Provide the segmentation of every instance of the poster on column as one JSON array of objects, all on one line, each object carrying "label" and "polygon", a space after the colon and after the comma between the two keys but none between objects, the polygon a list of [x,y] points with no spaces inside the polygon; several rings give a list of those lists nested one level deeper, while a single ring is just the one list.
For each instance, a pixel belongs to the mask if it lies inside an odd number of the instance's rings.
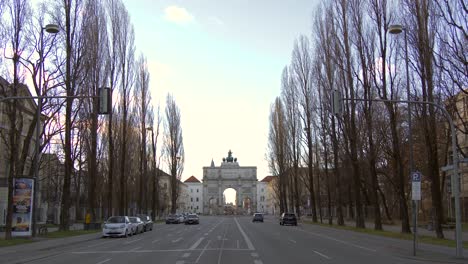
[{"label": "poster on column", "polygon": [[13,207],[12,236],[31,236],[32,207],[33,203],[34,180],[30,178],[14,178],[13,201]]}]

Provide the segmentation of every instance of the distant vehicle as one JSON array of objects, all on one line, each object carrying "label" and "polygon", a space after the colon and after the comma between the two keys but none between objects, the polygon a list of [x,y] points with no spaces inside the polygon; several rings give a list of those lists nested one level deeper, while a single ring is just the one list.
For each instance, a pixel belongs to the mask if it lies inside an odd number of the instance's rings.
[{"label": "distant vehicle", "polygon": [[184,223],[185,220],[183,215],[182,214],[178,214],[177,216],[179,220],[178,224],[179,223]]},{"label": "distant vehicle", "polygon": [[142,214],[137,214],[137,218],[138,217],[143,221],[144,225],[144,230],[145,232],[153,229],[153,222],[149,216]]},{"label": "distant vehicle", "polygon": [[144,233],[144,224],[139,217],[129,217],[130,221],[134,227],[134,234]]},{"label": "distant vehicle", "polygon": [[189,214],[186,219],[185,222],[186,225],[191,224],[199,224],[199,218],[197,214]]},{"label": "distant vehicle", "polygon": [[129,216],[112,216],[108,218],[108,219],[104,224],[102,232],[102,237],[113,237],[117,236],[126,237],[133,234],[132,225],[128,217]]},{"label": "distant vehicle", "polygon": [[174,214],[173,214],[166,216],[166,224],[179,224],[180,222],[180,220],[178,216]]},{"label": "distant vehicle", "polygon": [[295,214],[293,213],[283,213],[280,218],[280,225],[285,225],[290,224],[288,225],[293,225],[297,226],[297,219]]},{"label": "distant vehicle", "polygon": [[259,213],[255,213],[253,217],[252,222],[264,222],[263,214]]}]

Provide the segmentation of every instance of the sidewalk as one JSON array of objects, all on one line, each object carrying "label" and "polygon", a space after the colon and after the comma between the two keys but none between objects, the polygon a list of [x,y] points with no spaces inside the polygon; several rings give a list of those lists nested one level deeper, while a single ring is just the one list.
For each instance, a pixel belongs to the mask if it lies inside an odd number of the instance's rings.
[{"label": "sidewalk", "polygon": [[[419,236],[420,235],[435,237],[437,237],[437,233],[433,230],[431,231],[424,227],[418,226],[417,232]],[[394,225],[382,224],[383,230],[397,233],[401,233],[401,225],[396,224]],[[444,229],[443,232],[445,238],[451,240],[455,240],[455,229]],[[366,229],[374,229],[374,221],[366,221],[365,224]],[[349,220],[345,220],[345,226],[355,227],[355,221]],[[468,232],[463,230],[462,235],[462,241],[468,241]],[[312,221],[311,217],[303,217],[303,219],[308,221]],[[322,223],[327,224],[328,222],[328,218],[324,218]],[[337,218],[333,218],[333,224],[336,225],[337,223]],[[413,227],[410,228],[413,230]]]},{"label": "sidewalk", "polygon": [[[417,230],[417,234],[426,236],[437,237],[437,233],[433,230],[431,231],[424,227],[418,226]],[[384,231],[396,232],[400,233],[401,231],[401,225],[389,225],[383,224],[382,226]],[[451,240],[455,240],[455,229],[444,229],[443,232],[445,238]],[[372,222],[366,221],[365,224],[366,228],[371,229],[375,228],[374,227],[374,223]],[[467,242],[468,238],[468,232],[464,231],[466,232],[462,232],[462,240]],[[355,222],[353,221],[345,221],[345,225],[350,226],[355,226]],[[411,230],[413,230],[413,226],[411,226]]]}]

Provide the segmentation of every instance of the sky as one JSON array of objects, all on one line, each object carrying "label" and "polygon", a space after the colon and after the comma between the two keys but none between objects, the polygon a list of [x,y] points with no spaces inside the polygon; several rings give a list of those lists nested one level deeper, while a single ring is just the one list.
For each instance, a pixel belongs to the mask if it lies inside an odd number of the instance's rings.
[{"label": "sky", "polygon": [[212,159],[218,167],[230,149],[241,166],[256,166],[259,181],[270,174],[266,158],[268,139],[270,105],[280,93],[281,75],[283,68],[289,64],[295,39],[301,34],[310,36],[313,11],[317,1],[305,0],[176,0],[172,1],[132,0],[123,0],[135,29],[135,41],[137,52],[146,56],[150,73],[150,85],[153,106],[161,105],[161,113],[164,113],[166,94],[171,93],[180,109],[185,153],[185,161],[182,181],[193,175],[201,181],[204,166],[210,166]]}]

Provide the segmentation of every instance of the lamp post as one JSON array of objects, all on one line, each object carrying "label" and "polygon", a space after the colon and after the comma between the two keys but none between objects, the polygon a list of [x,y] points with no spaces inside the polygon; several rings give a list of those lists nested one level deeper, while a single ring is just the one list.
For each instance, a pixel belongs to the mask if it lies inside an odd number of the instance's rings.
[{"label": "lamp post", "polygon": [[[409,69],[407,35],[407,28],[399,24],[389,25],[388,32],[391,34],[399,34],[404,31],[405,55],[406,81],[407,99],[409,102],[410,100]],[[409,146],[409,175],[411,176],[413,172],[414,168],[413,145],[412,126],[411,103],[408,102],[408,116],[409,142],[408,140]],[[413,226],[414,230],[413,247],[413,255],[416,256],[417,242],[417,227],[418,209],[419,205],[417,200],[412,200],[413,216]]]},{"label": "lamp post", "polygon": [[44,59],[43,34],[44,30],[51,34],[55,34],[60,31],[59,26],[54,24],[47,24],[46,26],[41,28],[40,37],[40,47],[39,54],[40,52],[39,65],[39,80],[37,92],[38,99],[37,97],[36,124],[36,133],[35,152],[34,177],[35,178],[34,185],[34,198],[33,203],[32,226],[32,236],[36,236],[36,229],[37,215],[36,217],[37,209],[37,189],[39,177],[38,175],[39,171],[40,143],[40,135],[41,131],[40,126],[40,119],[42,104],[42,74],[44,70]]}]

